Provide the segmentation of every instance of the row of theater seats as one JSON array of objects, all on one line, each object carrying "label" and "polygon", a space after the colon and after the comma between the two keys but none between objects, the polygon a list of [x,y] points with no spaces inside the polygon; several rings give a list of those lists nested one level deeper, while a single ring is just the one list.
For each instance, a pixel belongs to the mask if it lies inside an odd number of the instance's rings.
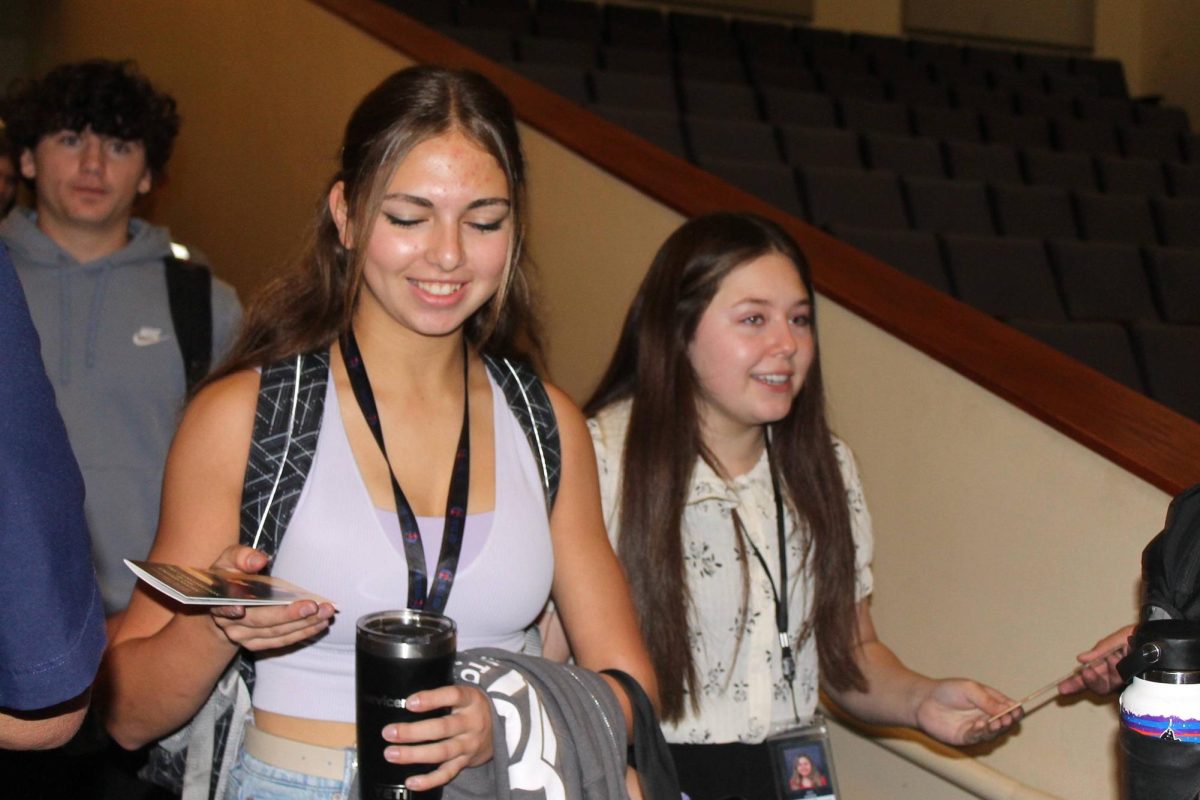
[{"label": "row of theater seats", "polygon": [[1149,197],[1145,195],[1085,192],[1050,186],[1034,186],[910,175],[902,176],[886,170],[862,170],[819,166],[755,165],[714,159],[703,164],[709,171],[818,226],[845,224],[888,229],[914,229],[934,233],[961,233],[984,236],[1051,237],[1200,248],[1200,197]]},{"label": "row of theater seats", "polygon": [[839,238],[922,281],[1004,321],[1191,418],[1200,420],[1200,308],[1200,250],[1047,239],[982,237],[836,225],[830,230]]},{"label": "row of theater seats", "polygon": [[[592,102],[611,103],[619,96],[627,96],[627,102],[640,107],[681,107],[685,113],[705,113],[720,116],[741,116],[748,110],[757,118],[783,122],[781,115],[795,116],[789,93],[804,93],[911,106],[966,109],[980,113],[1033,117],[1065,123],[1079,120],[1129,128],[1154,128],[1186,133],[1190,122],[1182,109],[1119,98],[1024,93],[968,86],[948,86],[901,83],[895,80],[833,72],[815,73],[799,70],[776,74],[776,80],[745,81],[737,77],[735,68],[727,71],[717,62],[674,59],[655,53],[649,63],[615,63],[610,51],[607,68],[528,58],[514,60],[508,47],[480,48],[496,61],[509,63],[533,79],[547,84],[581,104]],[[647,81],[644,94],[636,92],[638,81]],[[647,54],[632,50],[640,62],[647,60]],[[675,83],[682,87],[676,97]]]},{"label": "row of theater seats", "polygon": [[[900,174],[1008,183],[1057,186],[1081,191],[1183,196],[1200,196],[1200,165],[1141,158],[1125,158],[1076,152],[1062,152],[1033,147],[1020,148],[1006,143],[978,143],[870,132],[790,126],[761,128],[757,125],[726,120],[686,119],[682,131],[667,127],[654,132],[669,151],[676,147],[701,166],[721,161],[802,166],[825,166],[890,170]],[[625,124],[644,125],[645,121],[618,114]]]},{"label": "row of theater seats", "polygon": [[1200,141],[1182,110],[1129,100],[1119,62],[1038,55],[672,12],[549,0],[382,0],[711,172],[821,227],[934,287],[995,316],[1179,411],[1200,421],[1200,178]]},{"label": "row of theater seats", "polygon": [[918,105],[853,97],[837,97],[792,89],[770,88],[760,91],[743,85],[671,79],[660,75],[640,76],[623,73],[585,73],[574,68],[555,67],[521,68],[524,75],[609,118],[634,110],[645,114],[645,133],[650,135],[701,119],[736,121],[747,130],[786,126],[837,127],[863,132],[876,132],[973,142],[989,142],[1092,154],[1154,159],[1177,162],[1200,162],[1200,135],[1170,127],[1122,124],[1102,119],[1055,118],[940,106]]},{"label": "row of theater seats", "polygon": [[[1064,56],[1020,54],[1013,51],[845,32],[747,20],[728,21],[720,16],[673,11],[664,15],[658,9],[547,0],[459,0],[383,0],[434,27],[459,30],[463,39],[494,30],[524,42],[538,39],[642,51],[664,51],[711,61],[724,60],[890,77],[912,83],[935,81],[1119,97],[1128,95],[1121,63],[1108,59],[1072,58]],[[579,59],[578,51],[561,46],[551,57]],[[478,35],[477,43],[490,48],[497,40]]]},{"label": "row of theater seats", "polygon": [[649,110],[594,106],[593,110],[677,155],[703,165],[718,159],[764,165],[782,164],[888,169],[907,174],[1019,183],[1046,184],[1088,191],[1105,191],[1159,195],[1195,195],[1200,184],[1200,136],[1195,141],[1193,160],[1162,159],[1153,155],[1143,156],[1054,150],[1037,144],[995,140],[987,142],[942,136],[912,136],[890,130],[870,130],[790,124],[776,125],[753,121],[667,114]]}]

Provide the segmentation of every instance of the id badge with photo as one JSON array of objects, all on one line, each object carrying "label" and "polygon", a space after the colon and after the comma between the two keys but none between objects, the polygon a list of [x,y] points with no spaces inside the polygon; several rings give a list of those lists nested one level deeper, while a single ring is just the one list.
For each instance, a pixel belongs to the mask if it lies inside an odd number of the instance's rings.
[{"label": "id badge with photo", "polygon": [[820,798],[824,800],[834,800],[837,796],[837,787],[831,747],[826,720],[818,713],[803,724],[777,732],[765,740],[771,757],[773,783],[777,800],[804,800],[808,798]]}]

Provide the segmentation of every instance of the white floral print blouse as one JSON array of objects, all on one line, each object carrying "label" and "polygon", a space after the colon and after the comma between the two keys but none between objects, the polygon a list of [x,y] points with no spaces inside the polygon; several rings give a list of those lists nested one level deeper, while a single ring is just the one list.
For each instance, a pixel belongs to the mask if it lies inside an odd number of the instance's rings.
[{"label": "white floral print blouse", "polygon": [[[684,557],[693,604],[689,637],[702,693],[699,715],[690,712],[690,700],[685,699],[686,715],[676,724],[664,724],[666,739],[673,743],[759,742],[777,728],[794,722],[792,701],[782,670],[771,586],[759,562],[748,546],[749,593],[745,632],[735,658],[743,586],[731,510],[736,507],[747,534],[778,581],[779,566],[774,499],[766,452],[750,472],[727,484],[702,460],[697,461],[684,514]],[[619,537],[619,501],[623,447],[629,416],[629,401],[611,405],[588,422],[596,451],[605,521],[614,548]],[[846,490],[856,551],[856,600],[866,597],[872,589],[873,532],[853,455],[843,442],[833,439]],[[794,515],[787,510],[789,631],[794,643],[810,606],[814,583],[810,570],[799,570],[800,547]],[[800,717],[813,715],[818,698],[818,655],[814,639],[810,635],[796,654],[795,701]]]}]

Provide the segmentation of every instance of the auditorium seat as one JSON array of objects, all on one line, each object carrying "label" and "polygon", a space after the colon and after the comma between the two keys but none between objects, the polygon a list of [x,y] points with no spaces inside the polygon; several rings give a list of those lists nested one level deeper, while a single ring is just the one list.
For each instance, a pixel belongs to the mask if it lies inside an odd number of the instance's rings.
[{"label": "auditorium seat", "polygon": [[1023,71],[1041,75],[1051,74],[1066,75],[1070,74],[1070,60],[1068,56],[1023,52],[1020,55],[1020,66]]},{"label": "auditorium seat", "polygon": [[1078,58],[1073,61],[1073,71],[1078,76],[1089,76],[1095,79],[1098,94],[1102,96],[1127,98],[1129,96],[1124,74],[1123,66],[1118,59],[1094,58]]},{"label": "auditorium seat", "polygon": [[781,163],[781,156],[774,129],[771,125],[751,119],[718,119],[685,115],[684,122],[694,159],[700,162],[717,159],[722,159],[768,163]]},{"label": "auditorium seat", "polygon": [[1185,416],[1200,422],[1200,369],[1195,368],[1200,362],[1200,325],[1175,325],[1160,323],[1138,323],[1133,326],[1133,335],[1145,372],[1150,396]]},{"label": "auditorium seat", "polygon": [[1050,258],[1059,278],[1068,316],[1073,320],[1127,322],[1142,320],[1153,321],[1158,319],[1158,312],[1154,302],[1139,248],[1134,245],[1076,241],[1055,239],[1048,243]]},{"label": "auditorium seat", "polygon": [[1149,271],[1165,320],[1175,323],[1200,324],[1200,250],[1192,248],[1155,247],[1146,249]]},{"label": "auditorium seat", "polygon": [[526,4],[455,4],[455,13],[458,26],[467,29],[480,29],[505,31],[516,38],[533,32],[533,18],[532,9]]},{"label": "auditorium seat", "polygon": [[579,40],[527,35],[517,39],[517,53],[519,61],[524,62],[574,67],[580,69],[587,69],[597,66],[597,48],[593,43]]},{"label": "auditorium seat", "polygon": [[1162,162],[1155,160],[1136,158],[1120,158],[1108,156],[1099,156],[1096,160],[1104,192],[1123,194],[1163,195],[1167,194],[1166,178]]},{"label": "auditorium seat", "polygon": [[1075,195],[1082,238],[1091,241],[1107,241],[1146,245],[1155,245],[1158,239],[1149,203],[1144,195],[1101,194],[1080,192]]},{"label": "auditorium seat", "polygon": [[867,171],[822,167],[805,166],[800,170],[810,221],[819,226],[842,224],[865,227],[904,229],[909,227],[897,176],[880,171]]},{"label": "auditorium seat", "polygon": [[902,181],[911,214],[913,228],[933,233],[954,233],[993,237],[996,233],[985,186],[982,182],[934,178],[906,177]]},{"label": "auditorium seat", "polygon": [[1180,161],[1182,156],[1178,134],[1174,129],[1151,127],[1125,126],[1120,129],[1120,138],[1123,151],[1126,156],[1155,159],[1165,161]]},{"label": "auditorium seat", "polygon": [[988,48],[973,46],[963,47],[963,57],[964,63],[986,69],[994,73],[1006,74],[1019,72],[1018,55],[1015,50]]},{"label": "auditorium seat", "polygon": [[918,105],[923,106],[950,107],[951,101],[949,92],[943,85],[926,81],[908,80],[898,80],[893,76],[889,76],[887,83],[889,98],[894,102],[912,106]]},{"label": "auditorium seat", "polygon": [[844,127],[861,132],[872,132],[908,135],[911,131],[907,107],[901,104],[868,100],[848,97],[838,99],[840,118]]},{"label": "auditorium seat", "polygon": [[1158,224],[1162,243],[1169,246],[1200,247],[1200,198],[1192,197],[1180,197],[1178,198],[1152,198],[1152,204]]},{"label": "auditorium seat", "polygon": [[870,54],[873,58],[876,67],[882,61],[911,61],[909,40],[898,36],[892,36],[859,32],[851,34],[851,46],[854,50]]},{"label": "auditorium seat", "polygon": [[1016,94],[1015,101],[1018,112],[1023,115],[1032,116],[1040,116],[1049,118],[1062,117],[1070,117],[1074,115],[1074,98],[1069,96],[1050,94],[1039,92],[1025,92]]},{"label": "auditorium seat", "polygon": [[713,15],[689,13],[681,11],[671,11],[668,17],[668,24],[673,35],[677,53],[714,58],[738,58],[740,50],[739,45],[731,26],[725,18]]},{"label": "auditorium seat", "polygon": [[538,3],[534,14],[534,27],[538,36],[584,41],[595,45],[602,41],[604,28],[600,5],[590,3]]},{"label": "auditorium seat", "polygon": [[588,74],[585,69],[559,64],[535,62],[520,62],[512,66],[526,77],[580,105],[587,105],[591,100],[588,88]]},{"label": "auditorium seat", "polygon": [[1135,122],[1133,103],[1127,99],[1118,97],[1081,97],[1076,100],[1077,113],[1079,117],[1085,120],[1101,121],[1116,125],[1124,124],[1131,125]]},{"label": "auditorium seat", "polygon": [[946,75],[953,75],[963,67],[963,56],[961,47],[950,43],[921,39],[913,39],[910,44],[913,61],[931,66],[944,81]]},{"label": "auditorium seat", "polygon": [[734,19],[733,30],[744,51],[749,55],[766,60],[776,56],[782,59],[790,59],[793,54],[799,51],[792,26],[749,19]]},{"label": "auditorium seat", "polygon": [[704,81],[682,80],[679,85],[682,96],[683,111],[689,115],[715,117],[733,120],[760,120],[759,105],[757,95],[749,85]]},{"label": "auditorium seat", "polygon": [[810,127],[832,127],[837,125],[836,111],[832,100],[828,97],[817,93],[768,87],[762,90],[762,98],[767,119],[776,125],[798,125]]},{"label": "auditorium seat", "polygon": [[1015,108],[1012,93],[993,90],[984,85],[968,84],[954,84],[952,92],[957,107],[974,110],[986,115],[992,114],[1011,115],[1015,113]]},{"label": "auditorium seat", "polygon": [[843,47],[836,47],[818,46],[808,52],[809,60],[811,67],[821,73],[829,72],[850,73],[866,76],[872,73],[868,54]]},{"label": "auditorium seat", "polygon": [[1054,186],[1061,188],[1094,192],[1098,190],[1096,173],[1092,157],[1085,153],[1055,151],[1032,147],[1021,152],[1026,175],[1030,184]]},{"label": "auditorium seat", "polygon": [[673,61],[671,51],[664,49],[655,49],[633,46],[611,45],[602,48],[600,58],[605,69],[610,72],[652,76],[658,79],[668,77],[672,71]]},{"label": "auditorium seat", "polygon": [[794,172],[791,167],[781,163],[767,163],[719,159],[700,160],[700,166],[736,186],[800,218],[806,218],[806,213],[799,194]]},{"label": "auditorium seat", "polygon": [[991,71],[990,82],[993,89],[1009,94],[1014,104],[1017,100],[1017,95],[1026,95],[1045,92],[1044,81],[1041,76],[1022,72],[998,73]]},{"label": "auditorium seat", "polygon": [[1171,162],[1166,162],[1165,166],[1170,187],[1170,193],[1177,196],[1200,196],[1200,165],[1194,165]]},{"label": "auditorium seat", "polygon": [[1187,132],[1190,128],[1188,114],[1184,109],[1172,106],[1165,106],[1144,102],[1135,103],[1136,122],[1142,126],[1167,128],[1180,132]]},{"label": "auditorium seat", "polygon": [[1092,75],[1082,75],[1055,73],[1046,73],[1045,78],[1048,92],[1071,97],[1094,96],[1099,94],[1099,86],[1097,80]]},{"label": "auditorium seat", "polygon": [[835,128],[812,128],[800,126],[780,126],[779,131],[783,146],[785,161],[794,165],[827,166],[843,168],[861,168],[863,164],[859,136],[852,131]]},{"label": "auditorium seat", "polygon": [[1048,321],[1065,321],[1065,315],[1041,241],[1034,239],[1003,239],[949,234],[943,237],[950,272],[959,297],[966,302],[984,312],[1003,319],[1026,319]]},{"label": "auditorium seat", "polygon": [[630,73],[605,71],[596,71],[592,73],[593,92],[597,103],[602,105],[662,112],[676,112],[678,108],[675,85],[671,78],[661,75],[642,75]]},{"label": "auditorium seat", "polygon": [[802,58],[795,63],[787,63],[749,58],[747,68],[751,84],[760,91],[775,90],[786,92],[801,92],[819,94],[821,89],[818,76],[806,67]]},{"label": "auditorium seat", "polygon": [[823,91],[833,97],[866,102],[884,103],[887,95],[886,87],[881,79],[868,74],[850,73],[831,71],[817,71],[818,80]]},{"label": "auditorium seat", "polygon": [[940,178],[946,176],[941,151],[937,140],[923,137],[898,136],[890,134],[867,133],[862,136],[868,166],[874,169],[888,170],[901,175],[915,175]]},{"label": "auditorium seat", "polygon": [[915,134],[944,140],[978,142],[982,139],[978,113],[968,109],[962,109],[914,105],[911,110],[913,130]]},{"label": "auditorium seat", "polygon": [[[935,86],[944,90],[945,85],[932,82],[929,68],[925,65],[916,63],[903,54],[885,51],[871,53],[873,73],[889,83],[901,83],[915,85]],[[948,102],[948,95],[944,91],[942,102]]]},{"label": "auditorium seat", "polygon": [[994,185],[992,189],[998,225],[1001,234],[1008,236],[1046,238],[1078,238],[1078,231],[1070,198],[1067,191],[1058,187],[1042,186],[1020,186]]},{"label": "auditorium seat", "polygon": [[985,113],[981,115],[987,142],[1002,143],[1020,147],[1049,148],[1051,139],[1047,118],[1031,116],[1020,116],[1009,113]]},{"label": "auditorium seat", "polygon": [[495,61],[506,63],[512,62],[515,57],[514,42],[513,37],[507,30],[494,30],[478,28],[444,27],[439,26],[439,31],[445,35],[455,40],[486,57]]},{"label": "auditorium seat", "polygon": [[652,49],[669,50],[671,45],[671,37],[666,23],[666,19],[658,9],[607,4],[604,6],[607,22],[607,39],[610,44],[621,46],[631,46]]},{"label": "auditorium seat", "polygon": [[594,111],[602,116],[681,158],[686,158],[687,154],[679,116],[674,110],[660,111],[601,105],[593,106]]},{"label": "auditorium seat", "polygon": [[711,82],[733,84],[741,88],[752,89],[742,60],[736,56],[728,57],[720,57],[687,53],[679,53],[676,58],[676,71],[681,81]]},{"label": "auditorium seat", "polygon": [[807,26],[797,26],[794,31],[799,46],[803,49],[811,51],[816,48],[826,47],[833,48],[850,48],[850,35],[845,31],[833,29],[816,28]]},{"label": "auditorium seat", "polygon": [[992,183],[1021,183],[1023,179],[1016,149],[1007,144],[989,144],[955,141],[946,141],[945,147],[950,176],[956,179],[974,180]]},{"label": "auditorium seat", "polygon": [[1121,151],[1115,125],[1107,121],[1059,118],[1054,120],[1055,142],[1059,150],[1088,153],[1094,155],[1119,155]]},{"label": "auditorium seat", "polygon": [[1010,324],[1015,328],[1051,347],[1083,363],[1138,392],[1145,390],[1131,340],[1124,326],[1115,323],[1095,322],[1053,322],[1022,320],[1011,320]]},{"label": "auditorium seat", "polygon": [[927,232],[906,230],[884,230],[842,225],[832,226],[831,231],[836,237],[873,256],[938,290],[948,294],[953,293],[942,260],[936,235]]}]

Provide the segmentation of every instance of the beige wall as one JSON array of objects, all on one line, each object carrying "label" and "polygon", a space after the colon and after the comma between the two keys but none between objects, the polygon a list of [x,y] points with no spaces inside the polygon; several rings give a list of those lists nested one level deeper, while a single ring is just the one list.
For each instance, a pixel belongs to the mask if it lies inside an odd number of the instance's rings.
[{"label": "beige wall", "polygon": [[[1167,497],[829,301],[821,305],[822,336],[835,425],[858,455],[877,530],[875,616],[882,634],[909,663],[933,674],[970,674],[1020,696],[1071,667],[1073,654],[1132,616],[1139,547],[1160,527]],[[312,204],[329,172],[343,119],[362,92],[405,60],[302,0],[121,0],[60,0],[46,11],[43,62],[87,56],[137,54],[147,72],[177,95],[187,120],[170,193],[159,202],[156,216],[211,255],[219,270],[243,287],[255,285],[294,250]],[[679,216],[539,134],[525,131],[532,179],[533,253],[541,266],[553,373],[577,398],[590,388],[610,351],[626,302],[654,250]],[[1112,741],[1117,721],[1113,706],[1085,701],[1038,710],[1008,741],[981,757],[983,762],[1058,797],[1116,798]],[[867,742],[839,732],[839,761],[847,797],[968,797]]]}]

